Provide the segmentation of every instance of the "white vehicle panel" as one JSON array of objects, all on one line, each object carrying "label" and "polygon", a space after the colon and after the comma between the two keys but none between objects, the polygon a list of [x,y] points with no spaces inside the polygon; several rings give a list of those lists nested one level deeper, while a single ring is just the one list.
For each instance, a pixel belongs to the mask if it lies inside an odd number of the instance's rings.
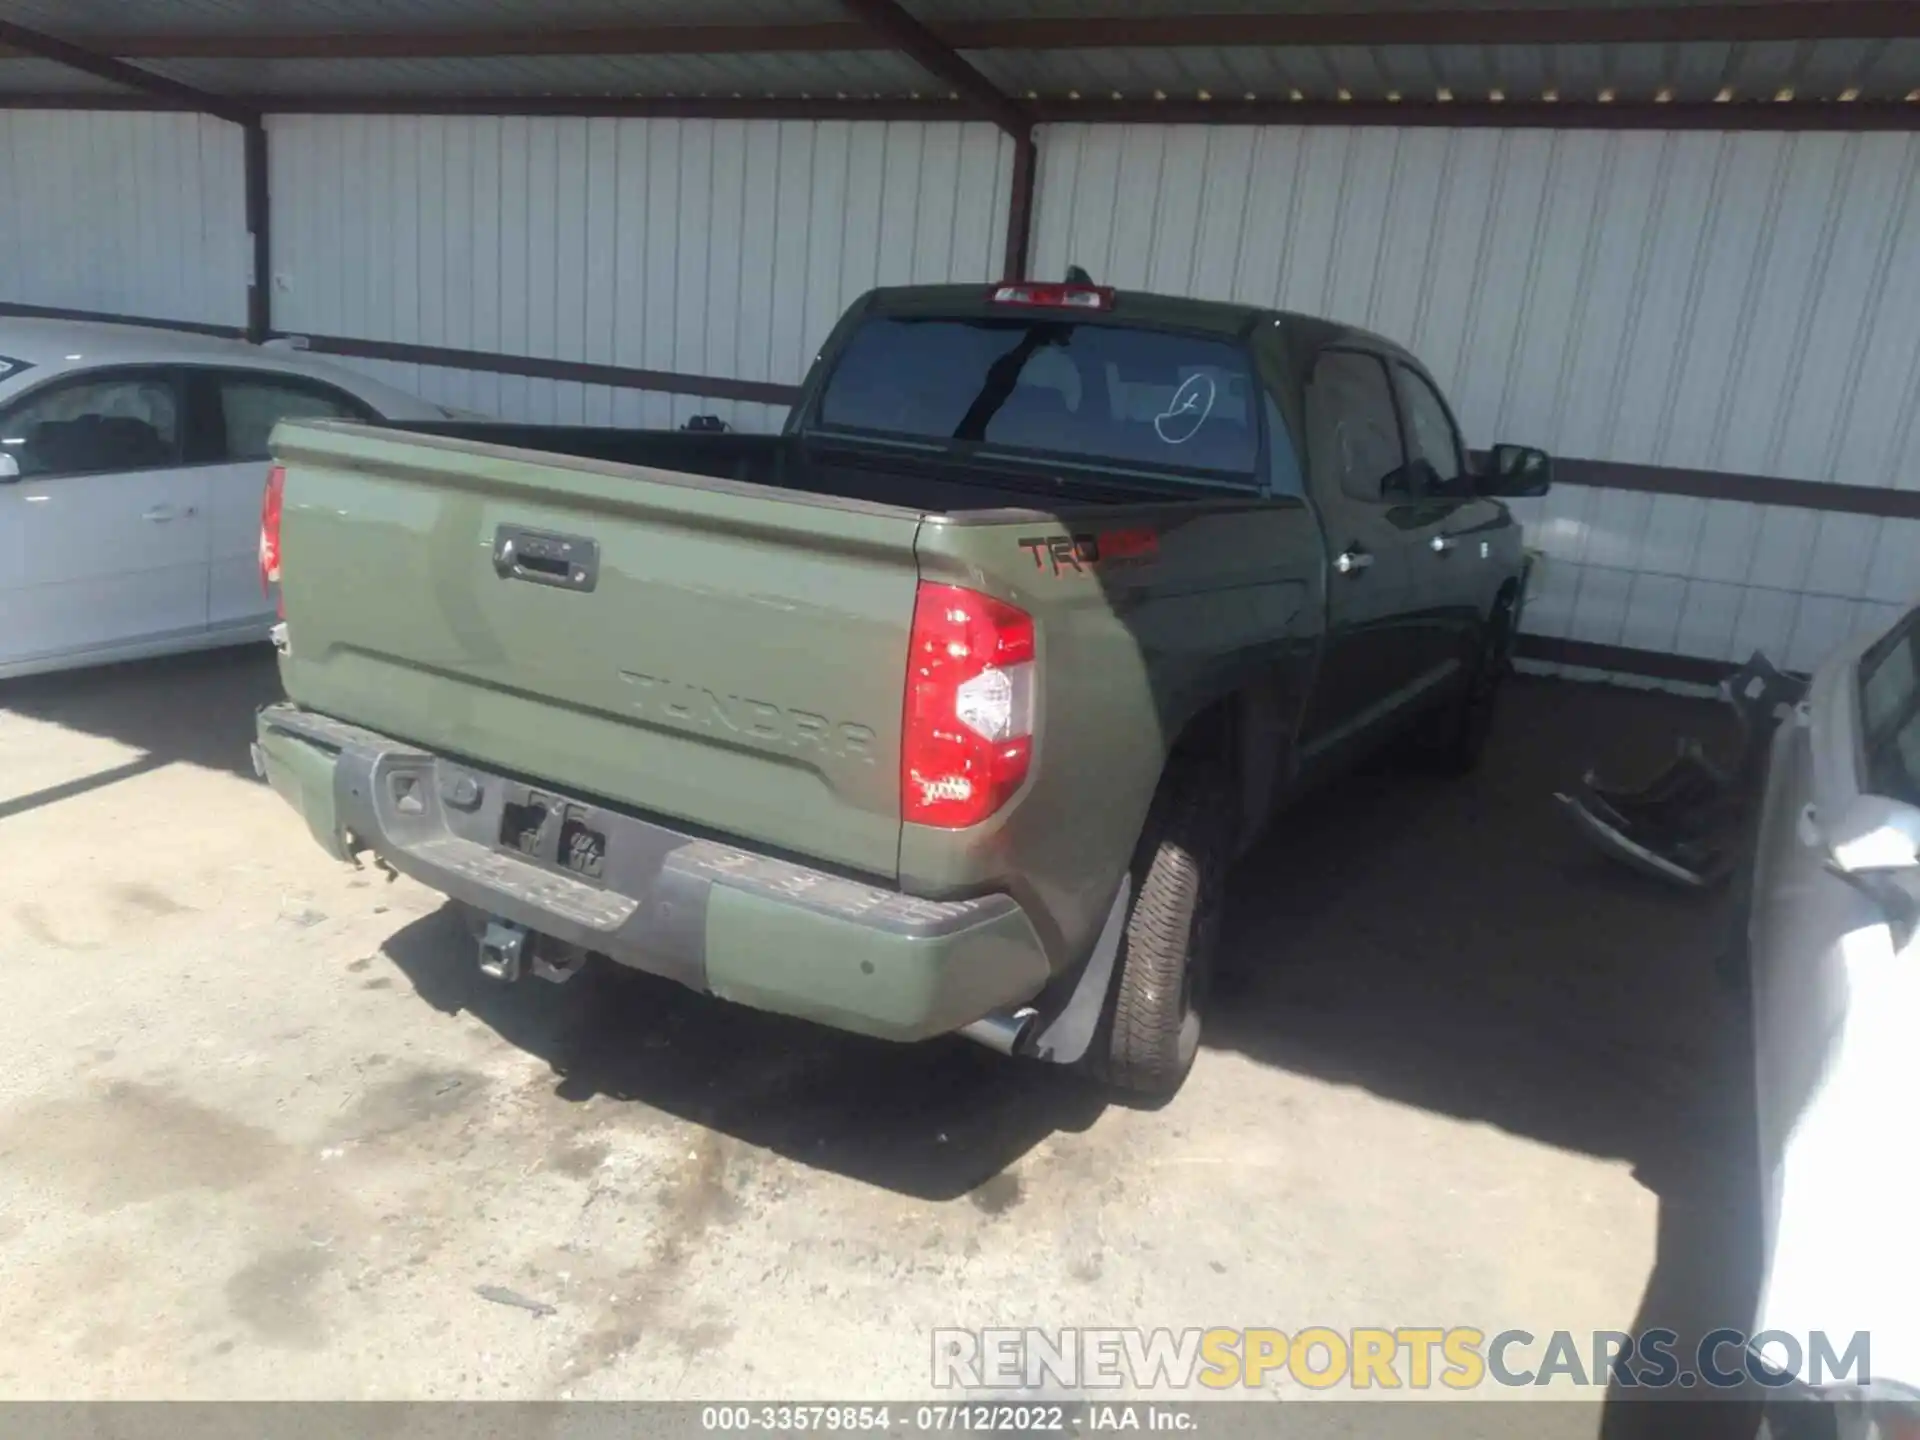
[{"label": "white vehicle panel", "polygon": [[24,480],[0,490],[0,546],[17,558],[0,587],[6,623],[0,626],[0,671],[62,656],[82,656],[117,645],[195,637],[206,629],[208,617],[208,531],[205,471],[173,469]]},{"label": "white vehicle panel", "polygon": [[259,566],[260,518],[269,462],[255,461],[207,467],[210,554],[209,577],[209,623],[214,626],[257,624],[263,633],[275,618],[275,600],[261,586]]},{"label": "white vehicle panel", "polygon": [[[274,601],[262,592],[258,569],[260,508],[269,466],[266,439],[277,419],[331,415],[408,420],[448,419],[454,413],[286,345],[265,346],[162,329],[88,322],[0,318],[0,417],[21,433],[0,440],[0,453],[32,459],[22,411],[52,390],[110,372],[150,376],[159,390],[174,385],[179,413],[164,414],[124,396],[105,406],[78,404],[31,416],[36,421],[144,420],[163,433],[178,462],[171,468],[113,468],[109,459],[74,469],[28,463],[20,479],[0,474],[0,678],[263,639],[274,620]],[[220,386],[218,402],[206,400],[210,383]]]}]

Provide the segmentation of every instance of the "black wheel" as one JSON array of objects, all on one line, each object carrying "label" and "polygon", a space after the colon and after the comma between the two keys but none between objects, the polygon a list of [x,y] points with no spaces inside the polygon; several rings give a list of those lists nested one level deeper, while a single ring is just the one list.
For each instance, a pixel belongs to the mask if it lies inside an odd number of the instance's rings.
[{"label": "black wheel", "polygon": [[1502,684],[1512,668],[1513,600],[1504,594],[1496,602],[1483,632],[1482,643],[1464,688],[1457,699],[1435,715],[1431,727],[1420,736],[1420,749],[1432,768],[1443,774],[1464,775],[1477,768],[1490,736]]},{"label": "black wheel", "polygon": [[1171,1096],[1185,1079],[1197,1052],[1220,927],[1234,821],[1224,777],[1214,767],[1184,764],[1168,772],[1153,803],[1131,870],[1132,897],[1108,1006],[1107,1020],[1092,1052],[1095,1070],[1116,1087],[1159,1098]]}]

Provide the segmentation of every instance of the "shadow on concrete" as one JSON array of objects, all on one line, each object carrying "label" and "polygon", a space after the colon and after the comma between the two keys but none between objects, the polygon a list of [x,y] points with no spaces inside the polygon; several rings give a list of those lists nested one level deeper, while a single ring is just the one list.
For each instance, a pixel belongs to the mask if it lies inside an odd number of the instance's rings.
[{"label": "shadow on concrete", "polygon": [[[1467,782],[1436,781],[1384,764],[1306,799],[1236,871],[1220,1000],[1207,1028],[1207,1045],[1576,1151],[1622,1159],[1660,1200],[1658,1261],[1635,1325],[1676,1330],[1682,1359],[1707,1329],[1745,1325],[1753,1314],[1757,1251],[1750,1054],[1744,1002],[1717,981],[1713,965],[1730,926],[1725,897],[1684,895],[1610,865],[1578,841],[1550,798],[1592,763],[1615,775],[1661,764],[1680,734],[1711,736],[1724,719],[1715,707],[1662,695],[1532,680],[1516,684],[1485,769]],[[476,974],[464,929],[445,911],[396,934],[387,949],[430,1004],[474,1015],[553,1067],[562,1097],[636,1100],[800,1160],[921,1197],[946,1198],[976,1190],[1052,1131],[1084,1129],[1105,1104],[1099,1093],[1068,1075],[1005,1061],[956,1040],[903,1049],[733,1007],[609,965],[558,988],[532,982],[503,991]],[[1616,1404],[1606,1434],[1639,1434],[1672,1408]],[[1688,1406],[1687,1433],[1705,1433],[1733,1420]]]},{"label": "shadow on concrete", "polygon": [[921,1198],[944,1201],[973,1191],[982,1205],[994,1204],[993,1178],[1053,1132],[1084,1130],[1104,1107],[1102,1094],[1073,1075],[1015,1063],[953,1038],[911,1047],[864,1039],[723,1002],[610,963],[597,963],[561,987],[535,980],[504,988],[478,973],[468,932],[451,906],[398,931],[384,948],[426,1001],[446,1013],[469,1013],[551,1067],[562,1099],[636,1101],[798,1161]]},{"label": "shadow on concrete", "polygon": [[260,705],[282,698],[274,651],[264,643],[157,659],[0,681],[0,713],[12,713],[117,742],[143,753],[133,760],[87,777],[0,803],[0,818],[33,809],[179,761],[252,778],[249,747],[254,735],[254,713]]},{"label": "shadow on concrete", "polygon": [[[1659,1199],[1658,1258],[1633,1329],[1671,1328],[1684,1366],[1704,1332],[1751,1323],[1758,1286],[1758,1198],[1750,1039],[1744,998],[1726,988],[1714,970],[1733,923],[1726,895],[1674,891],[1615,866],[1583,846],[1551,800],[1590,766],[1630,780],[1663,764],[1681,734],[1716,739],[1730,722],[1718,707],[1660,694],[1535,680],[1514,685],[1484,771],[1465,782],[1431,781],[1381,767],[1308,798],[1238,870],[1226,941],[1227,999],[1206,1031],[1210,1045],[1575,1151],[1624,1160]],[[1754,1433],[1745,1407],[1645,1406],[1617,1393],[1603,1435]],[[1596,1242],[1570,1231],[1570,1250]]]}]

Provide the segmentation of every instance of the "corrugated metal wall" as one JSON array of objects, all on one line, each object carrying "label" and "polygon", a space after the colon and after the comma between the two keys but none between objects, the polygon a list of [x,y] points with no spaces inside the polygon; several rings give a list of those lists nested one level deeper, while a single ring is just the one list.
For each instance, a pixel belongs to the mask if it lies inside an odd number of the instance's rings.
[{"label": "corrugated metal wall", "polygon": [[242,135],[235,124],[189,114],[0,110],[0,301],[244,326],[250,250],[245,222]]},{"label": "corrugated metal wall", "polygon": [[[1052,277],[1077,262],[1106,283],[1282,306],[1355,322],[1403,342],[1436,371],[1475,446],[1510,439],[1582,458],[1900,488],[1920,488],[1920,194],[1920,137],[1897,134],[1743,134],[1420,129],[1058,126],[1043,131],[1034,273]],[[1536,633],[1726,660],[1762,645],[1780,662],[1804,666],[1920,589],[1920,523],[1567,486],[1524,508],[1531,539],[1547,555],[1526,623]]]},{"label": "corrugated metal wall", "polygon": [[[1436,369],[1475,444],[1517,439],[1580,458],[1899,488],[1920,486],[1920,135],[1050,125],[1042,130],[1034,273],[1055,276],[1071,261],[1116,284],[1286,306],[1355,321],[1404,341]],[[275,325],[280,329],[791,384],[847,301],[868,285],[996,277],[1007,219],[1011,143],[985,124],[282,116],[271,119]],[[1920,590],[1920,523],[1570,486],[1522,510],[1545,560],[1527,623],[1537,633],[1727,660],[1757,645],[1797,666]],[[248,268],[239,128],[177,114],[0,111],[0,300],[242,325]],[[413,365],[353,362],[437,400],[531,421],[668,425],[711,411],[746,429],[778,424],[778,407]]]},{"label": "corrugated metal wall", "polygon": [[[796,383],[847,302],[871,285],[988,278],[999,272],[1005,229],[1012,146],[992,126],[952,123],[289,116],[270,120],[275,326],[280,329],[594,362],[741,379]],[[537,422],[667,426],[707,412],[753,430],[779,424],[782,408],[552,381],[381,363],[366,368],[438,401]]]}]

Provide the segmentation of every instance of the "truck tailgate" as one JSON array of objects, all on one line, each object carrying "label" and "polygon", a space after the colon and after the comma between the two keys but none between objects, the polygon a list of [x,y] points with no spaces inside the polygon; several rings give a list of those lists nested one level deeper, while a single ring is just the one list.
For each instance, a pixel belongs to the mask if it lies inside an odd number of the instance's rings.
[{"label": "truck tailgate", "polygon": [[918,512],[478,443],[325,422],[280,427],[273,449],[287,469],[281,537],[282,591],[290,641],[281,669],[290,700],[309,709],[590,799],[602,799],[877,876],[895,876],[900,833],[899,758],[903,682],[916,583]]}]

